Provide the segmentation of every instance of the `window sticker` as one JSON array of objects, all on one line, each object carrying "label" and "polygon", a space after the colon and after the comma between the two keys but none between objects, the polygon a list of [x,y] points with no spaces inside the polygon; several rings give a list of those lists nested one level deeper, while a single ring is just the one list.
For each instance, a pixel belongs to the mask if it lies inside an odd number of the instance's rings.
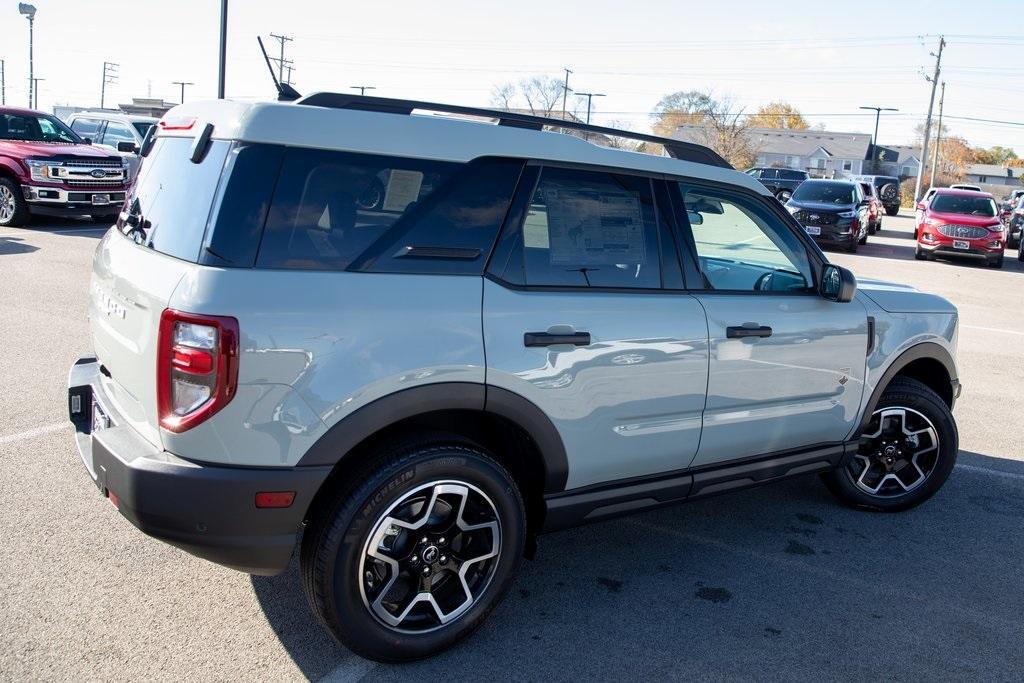
[{"label": "window sticker", "polygon": [[386,211],[404,212],[409,204],[418,200],[423,182],[424,176],[423,172],[393,169],[390,174],[386,190],[383,208]]},{"label": "window sticker", "polygon": [[550,245],[550,262],[554,265],[583,265],[644,264],[646,260],[644,226],[640,199],[638,193],[604,192],[596,190],[578,190],[552,189],[545,192]]}]

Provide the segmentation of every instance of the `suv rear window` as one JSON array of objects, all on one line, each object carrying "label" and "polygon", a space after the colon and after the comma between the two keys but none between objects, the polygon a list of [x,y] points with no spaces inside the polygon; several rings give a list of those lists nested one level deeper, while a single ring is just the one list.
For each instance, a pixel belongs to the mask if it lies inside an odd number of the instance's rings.
[{"label": "suv rear window", "polygon": [[138,226],[133,226],[119,219],[117,228],[135,241],[167,255],[194,262],[198,260],[211,207],[230,146],[229,141],[213,140],[199,164],[190,161],[193,138],[158,137],[154,146],[142,165],[139,175],[126,202],[130,212],[138,217]]},{"label": "suv rear window", "polygon": [[508,207],[523,163],[515,160],[481,159],[465,164],[307,149],[287,149],[257,258],[256,267],[297,269],[464,274],[480,274]]}]

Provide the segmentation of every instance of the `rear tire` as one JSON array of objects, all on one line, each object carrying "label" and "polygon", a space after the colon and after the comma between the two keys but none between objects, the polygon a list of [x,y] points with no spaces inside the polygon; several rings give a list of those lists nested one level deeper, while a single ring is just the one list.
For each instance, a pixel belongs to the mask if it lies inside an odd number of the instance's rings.
[{"label": "rear tire", "polygon": [[779,201],[784,204],[790,199],[792,195],[792,191],[787,189],[783,189],[778,192],[776,196]]},{"label": "rear tire", "polygon": [[301,565],[304,589],[314,613],[340,643],[361,656],[380,661],[406,661],[430,656],[451,646],[475,630],[508,591],[523,554],[526,530],[524,504],[512,476],[497,462],[478,448],[455,443],[446,445],[423,444],[376,454],[372,468],[339,488],[334,497],[315,514],[302,542]]},{"label": "rear tire", "polygon": [[958,452],[958,430],[950,409],[934,391],[916,380],[899,376],[885,389],[869,425],[860,439],[858,451],[844,467],[827,473],[822,477],[830,492],[846,505],[878,511],[893,512],[910,509],[926,501],[942,487],[955,465]]},{"label": "rear tire", "polygon": [[28,224],[29,216],[28,205],[24,198],[20,185],[11,179],[0,177],[0,227],[10,227]]},{"label": "rear tire", "polygon": [[886,207],[885,210],[886,214],[890,216],[894,216],[898,215],[899,211],[899,207]]}]

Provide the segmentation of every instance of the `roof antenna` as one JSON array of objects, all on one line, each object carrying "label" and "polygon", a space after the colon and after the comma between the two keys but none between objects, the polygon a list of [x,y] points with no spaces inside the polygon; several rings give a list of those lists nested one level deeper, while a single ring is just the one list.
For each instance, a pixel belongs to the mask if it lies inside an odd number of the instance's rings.
[{"label": "roof antenna", "polygon": [[293,101],[298,99],[302,96],[289,84],[280,82],[274,73],[273,66],[260,36],[256,37],[269,70],[273,82],[278,94],[278,101]]}]

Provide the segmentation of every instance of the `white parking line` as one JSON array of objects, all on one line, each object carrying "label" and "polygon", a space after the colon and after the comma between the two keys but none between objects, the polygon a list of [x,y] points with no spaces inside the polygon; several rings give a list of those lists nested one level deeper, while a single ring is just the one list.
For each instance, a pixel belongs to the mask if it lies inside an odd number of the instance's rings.
[{"label": "white parking line", "polygon": [[36,229],[10,228],[8,229],[18,231],[11,233],[0,233],[0,235],[6,234],[11,235],[29,234],[34,235],[61,234],[69,234],[83,232],[94,232],[101,231],[105,232],[110,226],[102,227],[80,228],[52,230]]},{"label": "white parking line", "polygon": [[1024,331],[1019,331],[971,325],[960,325],[961,328],[984,331],[1024,336]]},{"label": "white parking line", "polygon": [[973,472],[986,474],[999,477],[1018,480],[1024,480],[1024,474],[1015,473],[967,464],[959,463],[954,467]]},{"label": "white parking line", "polygon": [[58,431],[70,426],[68,422],[62,422],[38,427],[12,434],[0,436],[0,445],[14,442],[39,436]]},{"label": "white parking line", "polygon": [[347,683],[360,680],[377,667],[377,663],[362,658],[354,654],[321,679],[319,683]]}]

